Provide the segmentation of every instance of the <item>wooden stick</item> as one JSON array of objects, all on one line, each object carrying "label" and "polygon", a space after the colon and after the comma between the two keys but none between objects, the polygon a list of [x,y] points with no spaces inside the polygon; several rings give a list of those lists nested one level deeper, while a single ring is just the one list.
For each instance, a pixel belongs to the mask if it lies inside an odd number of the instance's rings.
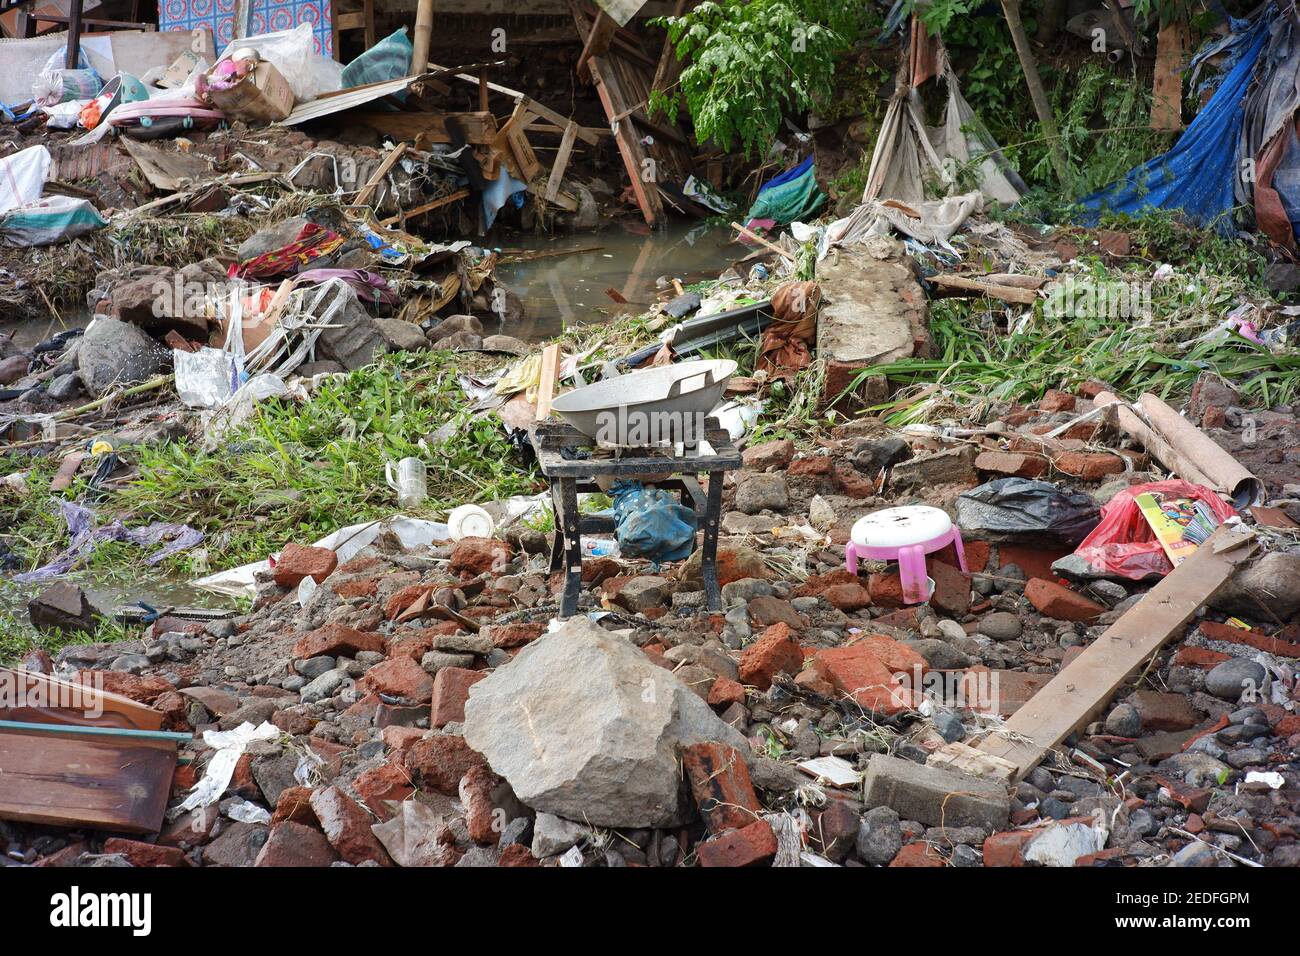
[{"label": "wooden stick", "polygon": [[117,399],[131,396],[159,388],[173,381],[175,375],[169,374],[156,378],[144,383],[121,390],[105,396],[97,400],[77,408],[57,413],[52,418],[56,421],[65,421],[95,410]]},{"label": "wooden stick", "polygon": [[386,218],[379,223],[383,226],[388,227],[405,220],[420,215],[449,204],[469,197],[470,193],[469,189],[462,189],[448,195],[413,208],[404,210],[397,215]]},{"label": "wooden stick", "polygon": [[936,274],[927,280],[941,288],[975,293],[1013,303],[1031,305],[1039,298],[1034,290],[1008,285],[998,285],[991,282],[951,275]]},{"label": "wooden stick", "polygon": [[368,205],[375,191],[391,169],[406,151],[409,144],[403,141],[389,152],[371,178],[357,195],[354,201],[356,205]]},{"label": "wooden stick", "polygon": [[796,260],[791,254],[740,224],[732,221],[731,226],[744,236],[785,258],[793,264]]}]

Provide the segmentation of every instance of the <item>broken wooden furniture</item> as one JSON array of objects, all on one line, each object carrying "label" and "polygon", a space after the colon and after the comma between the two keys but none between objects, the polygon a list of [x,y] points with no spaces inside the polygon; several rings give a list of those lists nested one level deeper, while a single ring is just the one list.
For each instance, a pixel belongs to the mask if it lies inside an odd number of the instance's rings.
[{"label": "broken wooden furniture", "polygon": [[[539,424],[532,439],[543,474],[549,479],[557,530],[552,547],[550,570],[565,570],[565,584],[559,616],[566,619],[577,611],[582,572],[581,534],[611,533],[616,529],[613,517],[580,514],[577,493],[602,491],[596,477],[629,478],[644,475],[671,475],[666,480],[653,482],[657,487],[678,492],[683,505],[693,508],[702,531],[701,575],[710,611],[723,610],[716,563],[724,474],[741,466],[741,455],[715,417],[705,420],[704,443],[685,446],[680,456],[671,449],[625,449],[618,457],[609,449],[596,448],[594,441],[566,423],[546,422]],[[702,490],[694,475],[708,474],[708,492]]]},{"label": "broken wooden furniture", "polygon": [[86,826],[126,833],[154,833],[161,827],[178,759],[177,745],[192,738],[190,734],[161,731],[163,714],[128,697],[99,689],[92,683],[76,683],[48,675],[10,668],[0,668],[0,690],[6,705],[0,713],[0,819],[59,826]]},{"label": "broken wooden furniture", "polygon": [[334,60],[341,62],[340,41],[340,33],[358,30],[363,31],[364,50],[368,50],[376,44],[376,37],[374,7],[374,0],[361,0],[361,10],[342,10],[340,0],[331,0],[331,12],[332,48]]},{"label": "broken wooden furniture", "polygon": [[690,140],[677,125],[651,119],[648,110],[649,95],[658,77],[662,83],[661,60],[644,53],[637,35],[619,26],[607,12],[590,13],[578,0],[571,0],[570,8],[584,45],[578,66],[579,76],[594,83],[628,174],[635,199],[646,223],[654,228],[664,222],[664,197],[658,186],[659,181],[683,184],[692,171],[694,151]]}]

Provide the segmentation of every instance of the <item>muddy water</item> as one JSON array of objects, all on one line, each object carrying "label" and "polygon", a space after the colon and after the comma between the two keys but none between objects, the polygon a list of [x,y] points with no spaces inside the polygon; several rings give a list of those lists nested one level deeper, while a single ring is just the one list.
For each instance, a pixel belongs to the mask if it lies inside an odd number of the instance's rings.
[{"label": "muddy water", "polygon": [[[660,277],[677,278],[684,284],[716,277],[720,271],[749,252],[746,247],[732,241],[730,229],[677,221],[664,229],[645,234],[616,224],[597,231],[560,237],[528,236],[513,237],[501,243],[503,253],[519,250],[542,253],[585,250],[570,254],[499,265],[496,276],[522,299],[526,314],[524,321],[490,329],[531,341],[545,340],[574,325],[602,323],[621,313],[639,314],[656,299]],[[614,289],[630,303],[620,306],[605,290]]]},{"label": "muddy water", "polygon": [[80,585],[84,589],[94,606],[106,613],[141,601],[159,610],[172,607],[230,608],[232,604],[229,598],[196,589],[185,580],[160,576],[128,581],[111,575],[100,577],[87,572],[75,573],[34,584],[18,584],[5,577],[0,577],[0,628],[6,613],[10,614],[23,630],[27,628],[27,602],[47,586],[57,582],[68,582]]},{"label": "muddy water", "polygon": [[[507,326],[486,321],[487,331],[507,333],[529,342],[545,341],[574,325],[599,324],[623,313],[639,314],[656,299],[660,280],[675,278],[685,284],[711,278],[750,251],[735,241],[729,228],[705,226],[689,221],[678,221],[651,233],[639,224],[607,226],[599,230],[556,237],[533,234],[506,237],[500,240],[502,256],[542,254],[546,257],[505,263],[497,269],[498,278],[521,298],[525,307],[525,320]],[[68,312],[56,319],[40,318],[0,324],[0,330],[14,333],[17,344],[29,348],[66,329],[83,327],[90,321],[89,311]],[[614,288],[629,304],[621,305],[605,292]]]}]

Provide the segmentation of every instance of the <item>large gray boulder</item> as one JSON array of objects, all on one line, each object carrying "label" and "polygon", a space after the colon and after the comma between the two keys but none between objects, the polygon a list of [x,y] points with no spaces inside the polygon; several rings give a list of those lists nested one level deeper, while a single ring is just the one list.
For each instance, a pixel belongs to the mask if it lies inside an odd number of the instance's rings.
[{"label": "large gray boulder", "polygon": [[624,638],[605,631],[583,617],[575,617],[558,630],[529,644],[511,661],[472,687],[465,709],[464,736],[467,743],[486,758],[493,770],[507,780],[520,800],[536,810],[592,825],[616,827],[668,827],[689,821],[696,812],[680,774],[678,748],[709,741],[722,742],[748,755],[749,747],[741,734],[718,718],[702,699]]},{"label": "large gray boulder", "polygon": [[77,352],[78,372],[87,392],[100,397],[117,386],[141,382],[160,372],[168,356],[168,352],[136,326],[100,315],[82,337]]}]

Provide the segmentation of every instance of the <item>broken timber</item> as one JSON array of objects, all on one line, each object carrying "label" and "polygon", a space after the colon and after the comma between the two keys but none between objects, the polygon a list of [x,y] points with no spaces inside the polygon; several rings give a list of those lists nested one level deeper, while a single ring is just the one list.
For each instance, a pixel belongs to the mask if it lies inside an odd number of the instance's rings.
[{"label": "broken timber", "polygon": [[154,833],[161,827],[177,759],[175,742],[126,736],[90,739],[39,733],[2,732],[0,736],[0,819],[59,826],[89,826],[105,830],[135,833]]},{"label": "broken timber", "polygon": [[1251,532],[1222,525],[1184,562],[1160,582],[1003,724],[1008,736],[992,735],[977,744],[976,749],[1014,764],[1014,780],[1020,780],[1042,760],[1046,753],[1087,723],[1110,700],[1125,678],[1154,654],[1171,636],[1180,631],[1202,606],[1258,549]]},{"label": "broken timber", "polygon": [[[635,35],[615,32],[607,39],[597,35],[604,20],[590,15],[576,2],[570,2],[570,8],[587,56],[582,64],[594,84],[631,183],[633,195],[647,225],[657,227],[664,219],[663,199],[656,184],[662,180],[683,183],[691,173],[693,157],[689,139],[676,127],[653,121],[646,111],[659,62],[634,47]],[[595,53],[603,45],[604,54]]]},{"label": "broken timber", "polygon": [[1012,303],[1030,305],[1039,298],[1034,290],[1006,284],[997,284],[990,281],[951,275],[937,274],[926,278],[928,282],[946,291],[974,293]]}]

